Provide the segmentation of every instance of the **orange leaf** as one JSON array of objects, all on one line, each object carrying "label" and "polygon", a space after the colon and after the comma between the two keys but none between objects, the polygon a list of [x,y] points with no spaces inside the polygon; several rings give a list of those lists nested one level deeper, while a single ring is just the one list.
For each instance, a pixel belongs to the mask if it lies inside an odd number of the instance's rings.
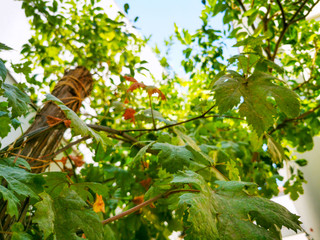
[{"label": "orange leaf", "polygon": [[125,111],[125,113],[123,115],[124,119],[127,120],[131,119],[130,123],[131,122],[135,123],[134,113],[135,115],[136,111],[135,110],[131,108],[127,108]]},{"label": "orange leaf", "polygon": [[136,82],[138,81],[134,78],[130,76],[123,76],[125,80],[132,82]]},{"label": "orange leaf", "polygon": [[127,91],[127,92],[131,92],[129,91],[133,92],[135,89],[140,88],[144,88],[147,86],[143,83],[135,82],[131,84]]},{"label": "orange leaf", "polygon": [[46,118],[47,118],[47,122],[50,127],[54,126],[62,122],[63,121],[65,120],[51,116],[48,115]]},{"label": "orange leaf", "polygon": [[66,163],[67,157],[63,156],[65,157],[63,157],[59,160],[54,160],[57,162],[61,162],[64,166]]},{"label": "orange leaf", "polygon": [[129,101],[127,97],[126,97],[124,101],[124,105],[125,104],[129,103]]},{"label": "orange leaf", "polygon": [[142,161],[142,166],[145,170],[146,167],[148,170],[149,166],[149,160],[145,161]]},{"label": "orange leaf", "polygon": [[166,98],[164,94],[162,93],[163,92],[156,87],[154,86],[147,86],[146,88],[146,92],[147,91],[149,96],[151,97],[153,94],[158,93],[160,99],[161,98],[162,100],[166,100]]},{"label": "orange leaf", "polygon": [[98,213],[98,212],[102,212],[105,213],[105,204],[102,198],[102,195],[100,195],[96,194],[96,199],[94,204],[93,205],[93,210]]},{"label": "orange leaf", "polygon": [[84,165],[82,164],[86,163],[83,161],[83,155],[73,156],[69,155],[70,158],[74,163],[76,167],[80,167]]},{"label": "orange leaf", "polygon": [[64,125],[68,128],[70,128],[71,124],[71,120],[64,120],[63,123],[64,121]]},{"label": "orange leaf", "polygon": [[138,205],[144,202],[144,195],[142,195],[134,197],[133,202],[135,205]]},{"label": "orange leaf", "polygon": [[151,179],[150,177],[146,179],[139,182],[146,190],[148,190],[151,184],[152,178]]}]

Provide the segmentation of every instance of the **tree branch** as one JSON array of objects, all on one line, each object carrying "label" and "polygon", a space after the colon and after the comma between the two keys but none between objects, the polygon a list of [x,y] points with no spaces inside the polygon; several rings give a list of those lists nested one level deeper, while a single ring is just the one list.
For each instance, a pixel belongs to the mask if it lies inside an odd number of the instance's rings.
[{"label": "tree branch", "polygon": [[317,0],[314,5],[310,8],[306,15],[305,15],[302,17],[295,20],[295,22],[299,21],[306,18],[311,12],[314,7],[320,2],[320,0]]},{"label": "tree branch", "polygon": [[[244,5],[241,0],[236,0],[239,4],[243,11],[244,12],[246,12],[247,11]],[[255,27],[253,22],[251,25],[251,27],[253,30],[254,31],[257,29]]]},{"label": "tree branch", "polygon": [[102,221],[102,224],[107,224],[111,222],[115,221],[121,218],[133,213],[146,206],[160,199],[161,198],[166,198],[170,195],[175,193],[186,192],[200,192],[199,190],[191,189],[179,189],[177,190],[172,190],[163,194],[160,194],[155,197],[144,202],[132,208],[117,215]]},{"label": "tree branch", "polygon": [[[290,25],[306,17],[311,11],[312,10],[309,10],[310,12],[302,18],[295,20],[296,17],[301,11],[305,5],[309,0],[305,0],[300,6],[293,16],[290,18],[289,22],[286,23],[283,28],[280,34],[278,41],[276,43],[275,49],[271,59],[270,60],[274,61],[277,53],[280,46],[280,44],[287,30]],[[315,4],[310,8],[312,9],[315,5]],[[319,0],[315,3],[317,4],[320,0]]]},{"label": "tree branch", "polygon": [[301,120],[305,118],[311,114],[315,111],[320,108],[320,104],[315,107],[311,109],[297,117],[296,118],[286,119],[285,120],[270,131],[269,130],[269,135],[270,135],[277,130],[278,130],[286,126],[286,124],[290,122],[295,121]]},{"label": "tree branch", "polygon": [[63,152],[68,149],[74,145],[75,145],[92,137],[88,136],[84,136],[86,137],[83,137],[75,141],[70,143],[64,147],[63,147],[50,155],[51,158],[52,156],[52,158]]},{"label": "tree branch", "polygon": [[277,3],[280,9],[282,16],[283,26],[286,26],[286,18],[284,10],[282,5],[280,1],[281,0],[276,0]]}]

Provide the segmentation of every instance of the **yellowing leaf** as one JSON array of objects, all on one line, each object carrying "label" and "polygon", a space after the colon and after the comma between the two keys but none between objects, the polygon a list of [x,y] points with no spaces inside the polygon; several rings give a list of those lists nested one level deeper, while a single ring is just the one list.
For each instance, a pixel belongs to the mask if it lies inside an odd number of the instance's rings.
[{"label": "yellowing leaf", "polygon": [[93,210],[96,212],[101,212],[105,213],[105,204],[102,198],[102,195],[100,195],[96,194],[96,199],[94,204],[93,205]]}]

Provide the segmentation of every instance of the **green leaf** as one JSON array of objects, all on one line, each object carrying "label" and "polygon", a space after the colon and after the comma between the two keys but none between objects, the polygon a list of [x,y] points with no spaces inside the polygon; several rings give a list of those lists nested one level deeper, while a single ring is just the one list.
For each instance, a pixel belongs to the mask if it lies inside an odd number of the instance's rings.
[{"label": "green leaf", "polygon": [[286,157],[283,149],[281,145],[277,142],[270,136],[268,134],[267,139],[268,152],[269,152],[274,163],[279,163],[283,161],[285,159],[287,159],[287,157]]},{"label": "green leaf", "polygon": [[12,236],[11,240],[31,240],[34,238],[28,234],[24,232],[24,227],[21,222],[17,222],[15,223],[11,226]]},{"label": "green leaf", "polygon": [[[60,195],[53,199],[48,193],[41,193],[42,200],[36,204],[37,209],[35,213],[36,222],[38,223],[40,228],[44,231],[45,236],[49,236],[52,232],[55,234],[57,239],[66,239],[75,240],[80,238],[76,234],[77,230],[82,230],[88,239],[97,240],[103,239],[103,226],[97,214],[90,209],[87,209],[87,204],[76,192],[70,189],[66,188]],[[44,216],[50,217],[48,219]]]},{"label": "green leaf", "polygon": [[128,3],[127,3],[123,5],[125,6],[124,7],[125,13],[129,14],[128,13],[129,8],[130,8]]},{"label": "green leaf", "polygon": [[13,192],[6,188],[0,185],[0,192],[2,196],[2,197],[6,202],[7,200],[7,208],[6,212],[11,216],[13,217],[14,216],[18,217],[19,215],[18,207],[20,204],[20,203],[19,199],[15,196]]},{"label": "green leaf", "polygon": [[13,118],[18,117],[25,114],[26,113],[28,109],[28,105],[30,102],[30,98],[17,87],[9,84],[4,83],[2,86],[2,87],[4,90],[4,94],[3,94],[8,100],[9,105],[7,106],[12,107],[12,116]]},{"label": "green leaf", "polygon": [[34,199],[38,199],[37,191],[39,193],[42,189],[42,185],[44,184],[44,180],[43,179],[40,175],[34,174],[28,172],[23,169],[15,167],[11,167],[0,164],[0,176],[5,179],[8,183],[8,189],[10,190],[19,196],[26,197],[30,197]]},{"label": "green leaf", "polygon": [[39,202],[35,204],[36,210],[33,220],[34,223],[38,223],[40,228],[44,233],[44,239],[47,239],[50,234],[54,233],[54,222],[55,218],[53,206],[53,201],[50,195],[45,192],[42,193],[38,195],[43,199]]},{"label": "green leaf", "polygon": [[6,78],[7,72],[7,70],[1,58],[0,61],[0,77],[3,82]]},{"label": "green leaf", "polygon": [[[148,109],[141,111],[135,115],[135,119],[141,121],[152,122],[152,116],[151,109]],[[173,122],[164,118],[160,112],[155,110],[152,110],[154,119],[156,119],[167,124],[172,124]]]},{"label": "green leaf", "polygon": [[295,117],[299,115],[300,104],[297,95],[290,90],[282,86],[278,86],[270,81],[276,78],[266,73],[259,72],[255,72],[248,78],[239,77],[237,74],[228,74],[220,78],[214,85],[216,102],[221,113],[225,112],[240,104],[239,111],[242,116],[246,118],[249,124],[253,126],[253,127],[260,136],[266,129],[272,125],[274,121],[272,116],[276,113],[276,110],[267,98],[269,96],[273,97],[281,111],[282,111],[289,117]]},{"label": "green leaf", "polygon": [[160,163],[169,173],[173,173],[183,169],[184,166],[189,167],[194,167],[198,169],[205,167],[205,166],[194,161],[194,156],[191,151],[190,151],[185,147],[187,146],[178,146],[172,145],[168,143],[155,143],[152,147],[152,149],[162,151],[158,154],[158,158]]},{"label": "green leaf", "polygon": [[47,173],[42,173],[41,175],[45,181],[44,187],[46,192],[52,196],[54,198],[58,196],[61,192],[69,183],[69,182],[66,176],[67,174],[63,172],[45,172]]},{"label": "green leaf", "polygon": [[186,205],[188,210],[188,214],[186,219],[188,228],[186,239],[202,240],[221,239],[231,239],[236,240],[245,239],[256,240],[265,239],[269,240],[281,239],[280,229],[284,226],[295,231],[301,230],[299,217],[291,213],[281,205],[267,199],[251,195],[247,193],[249,189],[253,187],[253,183],[218,181],[214,182],[219,186],[216,189],[212,190],[203,179],[200,175],[188,171],[184,173],[179,173],[175,175],[173,182],[189,183],[201,187],[201,193],[186,193],[180,196],[180,205]]},{"label": "green leaf", "polygon": [[19,167],[20,165],[24,167],[28,170],[29,170],[30,172],[31,168],[29,164],[26,160],[22,158],[17,158],[16,160],[16,157],[7,157],[9,158],[1,159],[0,158],[0,163],[3,164],[7,165],[8,166],[15,167]]},{"label": "green leaf", "polygon": [[54,96],[50,94],[46,94],[46,101],[51,101],[55,102],[66,115],[67,118],[71,120],[71,126],[76,134],[78,134],[82,136],[87,136],[89,135],[93,137],[97,142],[97,143],[101,143],[102,146],[106,151],[107,145],[113,145],[113,142],[107,137],[106,133],[102,132],[97,132],[92,129],[85,124],[77,115],[76,113],[66,106],[59,99]]},{"label": "green leaf", "polygon": [[153,140],[152,142],[148,144],[141,148],[134,158],[133,158],[132,162],[138,161],[139,160],[144,156],[146,152],[155,142]]},{"label": "green leaf", "polygon": [[200,147],[199,147],[193,139],[189,136],[185,134],[178,130],[179,129],[174,128],[174,132],[182,139],[190,146],[195,150],[197,151],[201,151]]},{"label": "green leaf", "polygon": [[107,195],[108,191],[108,188],[105,186],[99,183],[93,182],[85,182],[81,183],[76,183],[72,185],[71,185],[70,189],[74,190],[84,201],[90,200],[88,201],[93,202],[94,200],[94,199],[91,192],[87,190],[91,189],[94,193],[100,194],[98,195]]},{"label": "green leaf", "polygon": [[11,129],[10,127],[11,121],[8,115],[3,115],[1,116],[0,114],[0,138],[3,138],[7,136]]},{"label": "green leaf", "polygon": [[12,48],[7,46],[7,45],[4,44],[0,42],[0,50],[12,50]]}]

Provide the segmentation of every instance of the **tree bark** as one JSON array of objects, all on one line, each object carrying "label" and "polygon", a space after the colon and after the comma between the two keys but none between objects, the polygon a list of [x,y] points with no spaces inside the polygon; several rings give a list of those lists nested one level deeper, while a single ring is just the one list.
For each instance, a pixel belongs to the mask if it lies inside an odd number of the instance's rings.
[{"label": "tree bark", "polygon": [[[55,103],[47,102],[41,110],[37,114],[33,123],[20,139],[21,141],[17,141],[14,147],[20,146],[20,148],[14,152],[19,157],[24,158],[28,161],[34,173],[40,173],[45,171],[51,161],[50,156],[56,149],[59,145],[62,139],[66,128],[62,123],[50,128],[47,122],[47,117],[50,116],[64,120],[67,120],[63,112]],[[67,106],[74,111],[78,112],[83,101],[91,93],[93,82],[90,72],[84,67],[77,67],[76,69],[67,71],[62,79],[57,84],[51,94],[58,98]],[[16,220],[5,214],[6,208],[6,202],[2,199],[0,202],[0,217],[2,232],[10,232],[10,227]],[[20,211],[19,221],[25,217],[27,207],[29,206],[27,198],[21,205]],[[3,234],[2,239],[10,238],[10,234]]]}]

